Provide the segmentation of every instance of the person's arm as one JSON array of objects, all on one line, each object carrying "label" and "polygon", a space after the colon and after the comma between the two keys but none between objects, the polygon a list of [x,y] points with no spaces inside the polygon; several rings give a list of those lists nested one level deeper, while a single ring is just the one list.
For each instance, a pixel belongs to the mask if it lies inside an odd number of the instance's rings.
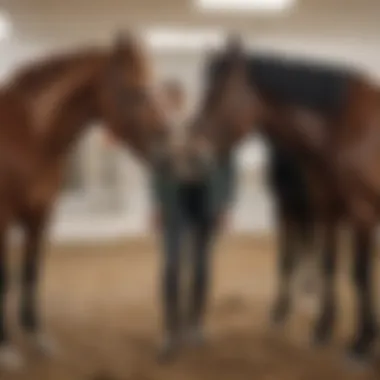
[{"label": "person's arm", "polygon": [[217,184],[217,188],[218,202],[217,200],[218,209],[217,222],[220,228],[225,228],[229,225],[230,221],[230,214],[235,195],[236,182],[236,178],[235,163],[232,156],[222,158],[219,164],[219,171]]},{"label": "person's arm", "polygon": [[162,176],[160,174],[157,170],[154,170],[151,174],[150,181],[150,185],[152,198],[154,206],[158,206],[162,202],[163,186]]},{"label": "person's arm", "polygon": [[235,162],[231,153],[228,157],[223,158],[221,165],[221,184],[220,182],[221,190],[221,203],[224,209],[229,208],[234,200],[236,187],[236,173]]}]

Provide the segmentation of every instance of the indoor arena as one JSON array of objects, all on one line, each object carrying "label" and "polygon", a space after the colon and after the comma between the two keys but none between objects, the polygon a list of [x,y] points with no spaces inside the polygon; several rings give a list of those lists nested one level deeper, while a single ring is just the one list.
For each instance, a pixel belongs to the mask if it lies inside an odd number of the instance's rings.
[{"label": "indoor arena", "polygon": [[369,0],[0,0],[0,268],[0,380],[331,380],[335,379],[374,380],[380,377],[379,335],[375,334],[380,318],[380,251],[377,245],[380,187],[380,141],[380,1]]}]

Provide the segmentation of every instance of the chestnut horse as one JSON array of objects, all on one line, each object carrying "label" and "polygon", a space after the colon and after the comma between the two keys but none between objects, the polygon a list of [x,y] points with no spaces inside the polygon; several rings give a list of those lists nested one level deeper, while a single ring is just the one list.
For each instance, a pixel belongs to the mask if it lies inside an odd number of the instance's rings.
[{"label": "chestnut horse", "polygon": [[355,359],[368,359],[376,338],[377,328],[372,277],[374,231],[379,218],[380,182],[380,93],[370,80],[353,70],[345,68],[324,68],[306,64],[300,65],[284,60],[261,59],[246,53],[239,38],[232,38],[224,51],[210,60],[206,88],[198,122],[220,155],[229,149],[240,139],[252,131],[252,124],[273,141],[291,151],[298,159],[311,190],[316,219],[322,231],[323,241],[322,253],[323,273],[322,309],[315,328],[315,340],[321,344],[330,338],[335,320],[335,286],[337,231],[338,221],[347,221],[352,228],[354,237],[354,254],[353,277],[358,297],[356,333],[348,353]]},{"label": "chestnut horse", "polygon": [[2,128],[0,134],[0,194],[1,198],[0,221],[0,348],[0,358],[5,360],[15,358],[14,351],[9,349],[9,339],[5,326],[5,309],[4,305],[7,278],[6,265],[6,235],[11,224],[18,223],[25,231],[25,255],[22,266],[22,283],[20,321],[23,328],[34,335],[41,329],[36,304],[38,270],[41,263],[41,251],[45,229],[60,187],[62,170],[71,146],[94,121],[102,121],[111,133],[134,150],[144,159],[148,158],[150,149],[165,127],[160,107],[156,103],[151,90],[152,83],[146,53],[139,42],[130,34],[118,39],[114,47],[107,49],[88,49],[42,60],[20,69],[0,91],[0,121]]}]

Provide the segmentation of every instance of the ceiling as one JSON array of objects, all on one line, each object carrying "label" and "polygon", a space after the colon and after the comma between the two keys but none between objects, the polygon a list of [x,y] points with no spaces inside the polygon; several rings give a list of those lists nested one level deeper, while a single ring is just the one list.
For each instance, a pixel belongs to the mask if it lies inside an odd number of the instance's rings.
[{"label": "ceiling", "polygon": [[195,9],[191,0],[36,0],[0,0],[0,7],[10,13],[15,30],[21,37],[33,39],[64,38],[64,36],[79,37],[86,35],[96,38],[100,38],[118,29],[127,27],[142,28],[154,26],[172,25],[184,27],[223,28],[252,32],[257,34],[284,31],[288,33],[307,33],[312,30],[317,30],[321,33],[332,34],[354,34],[367,30],[378,30],[378,21],[380,17],[380,0],[298,0],[298,5],[289,13],[265,16],[251,12],[240,14],[202,14]]}]

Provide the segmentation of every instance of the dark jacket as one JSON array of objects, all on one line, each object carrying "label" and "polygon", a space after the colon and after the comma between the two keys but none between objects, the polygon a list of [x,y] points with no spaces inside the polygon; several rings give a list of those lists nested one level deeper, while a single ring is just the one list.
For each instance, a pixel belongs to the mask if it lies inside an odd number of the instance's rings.
[{"label": "dark jacket", "polygon": [[[212,218],[217,217],[225,208],[229,206],[233,199],[235,184],[235,171],[232,153],[218,162],[213,164],[209,170],[207,176],[202,180],[206,182],[206,188],[208,201],[207,202],[208,207],[207,214]],[[158,167],[153,170],[152,177],[152,183],[153,195],[156,207],[159,207],[160,211],[165,219],[175,217],[180,210],[179,197],[179,191],[180,180],[174,176],[171,172],[163,167]]]}]

